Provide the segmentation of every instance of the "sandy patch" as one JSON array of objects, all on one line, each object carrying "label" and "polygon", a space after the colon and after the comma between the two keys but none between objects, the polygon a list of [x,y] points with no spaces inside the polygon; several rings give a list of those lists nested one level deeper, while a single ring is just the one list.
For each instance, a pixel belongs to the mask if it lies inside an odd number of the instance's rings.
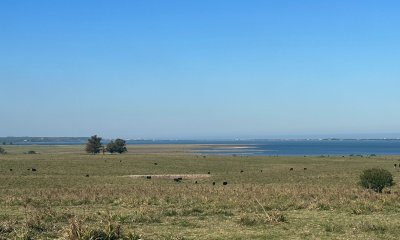
[{"label": "sandy patch", "polygon": [[151,176],[152,179],[169,179],[182,178],[183,180],[194,179],[202,179],[211,177],[211,175],[209,174],[171,174],[153,175],[149,174],[149,175],[126,175],[123,177],[140,178],[146,178],[149,176]]}]

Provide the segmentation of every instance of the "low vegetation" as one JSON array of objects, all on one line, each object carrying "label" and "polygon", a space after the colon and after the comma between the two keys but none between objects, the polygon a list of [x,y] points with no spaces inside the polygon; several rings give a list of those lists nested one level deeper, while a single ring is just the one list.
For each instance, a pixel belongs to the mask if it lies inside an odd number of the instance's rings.
[{"label": "low vegetation", "polygon": [[[400,207],[399,203],[400,189],[398,184],[390,187],[391,194],[383,194],[368,190],[359,185],[361,175],[365,169],[381,168],[391,172],[394,182],[398,182],[400,171],[392,166],[399,163],[399,157],[393,156],[359,157],[273,157],[209,156],[205,158],[191,153],[190,149],[197,146],[173,145],[129,145],[127,154],[94,155],[85,153],[82,146],[16,146],[7,145],[3,148],[9,153],[0,156],[0,239],[64,239],[68,240],[89,239],[379,239],[397,239],[400,234]],[[40,152],[40,154],[23,154],[30,150]],[[175,181],[176,176],[181,176],[183,180]],[[174,176],[164,178],[150,176]],[[197,177],[206,175],[210,177]]]},{"label": "low vegetation", "polygon": [[364,170],[362,174],[360,176],[360,184],[365,188],[371,189],[377,192],[381,193],[384,188],[386,187],[390,187],[394,185],[393,178],[392,174],[388,171],[384,169],[380,168],[373,168],[365,170]]},{"label": "low vegetation", "polygon": [[85,227],[83,222],[76,219],[73,219],[70,224],[70,225],[65,228],[64,231],[63,239],[68,240],[137,240],[142,239],[140,235],[133,233],[124,233],[124,232],[120,225],[116,225],[111,222],[113,220],[108,219],[107,223],[99,227],[95,228],[89,228]]}]

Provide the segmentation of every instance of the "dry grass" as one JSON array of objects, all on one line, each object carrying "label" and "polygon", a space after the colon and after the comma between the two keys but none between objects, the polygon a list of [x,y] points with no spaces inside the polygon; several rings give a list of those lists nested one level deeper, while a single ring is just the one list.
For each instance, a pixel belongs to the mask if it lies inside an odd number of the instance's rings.
[{"label": "dry grass", "polygon": [[[154,146],[142,146],[141,149],[151,149],[158,154],[134,154],[131,146],[131,154],[121,155],[86,155],[76,147],[28,147],[40,153],[34,155],[22,154],[29,149],[12,146],[5,150],[11,154],[0,155],[0,239],[87,239],[91,236],[98,236],[102,239],[292,239],[398,239],[400,219],[400,185],[392,186],[390,194],[380,194],[358,187],[358,177],[362,170],[371,167],[382,167],[393,172],[395,182],[399,182],[399,172],[393,168],[393,163],[398,163],[399,157],[376,157],[372,158],[350,157],[234,157],[212,156],[204,158],[186,154],[186,146],[168,147],[166,154],[159,154],[163,148],[157,150]],[[146,176],[151,175],[151,179],[140,177],[120,177],[128,175]],[[177,183],[170,178],[183,177],[183,182]],[[37,168],[36,172],[28,171],[29,168]],[[223,181],[229,182],[226,186],[221,185]]]}]

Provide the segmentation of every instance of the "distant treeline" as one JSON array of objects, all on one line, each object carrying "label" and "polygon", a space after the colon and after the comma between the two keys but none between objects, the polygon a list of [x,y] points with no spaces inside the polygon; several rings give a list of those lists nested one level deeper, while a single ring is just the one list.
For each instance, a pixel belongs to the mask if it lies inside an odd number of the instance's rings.
[{"label": "distant treeline", "polygon": [[87,141],[88,137],[0,137],[0,144],[7,145],[20,144],[49,143],[84,143]]}]

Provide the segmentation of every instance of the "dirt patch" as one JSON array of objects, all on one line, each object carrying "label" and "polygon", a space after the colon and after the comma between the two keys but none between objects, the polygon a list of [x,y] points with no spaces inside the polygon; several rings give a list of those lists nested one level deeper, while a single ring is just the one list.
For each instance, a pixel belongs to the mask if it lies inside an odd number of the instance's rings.
[{"label": "dirt patch", "polygon": [[146,178],[150,176],[153,179],[169,179],[182,178],[183,180],[194,179],[202,179],[211,177],[211,175],[209,174],[170,174],[154,175],[148,174],[150,175],[126,175],[123,177],[140,178]]}]

